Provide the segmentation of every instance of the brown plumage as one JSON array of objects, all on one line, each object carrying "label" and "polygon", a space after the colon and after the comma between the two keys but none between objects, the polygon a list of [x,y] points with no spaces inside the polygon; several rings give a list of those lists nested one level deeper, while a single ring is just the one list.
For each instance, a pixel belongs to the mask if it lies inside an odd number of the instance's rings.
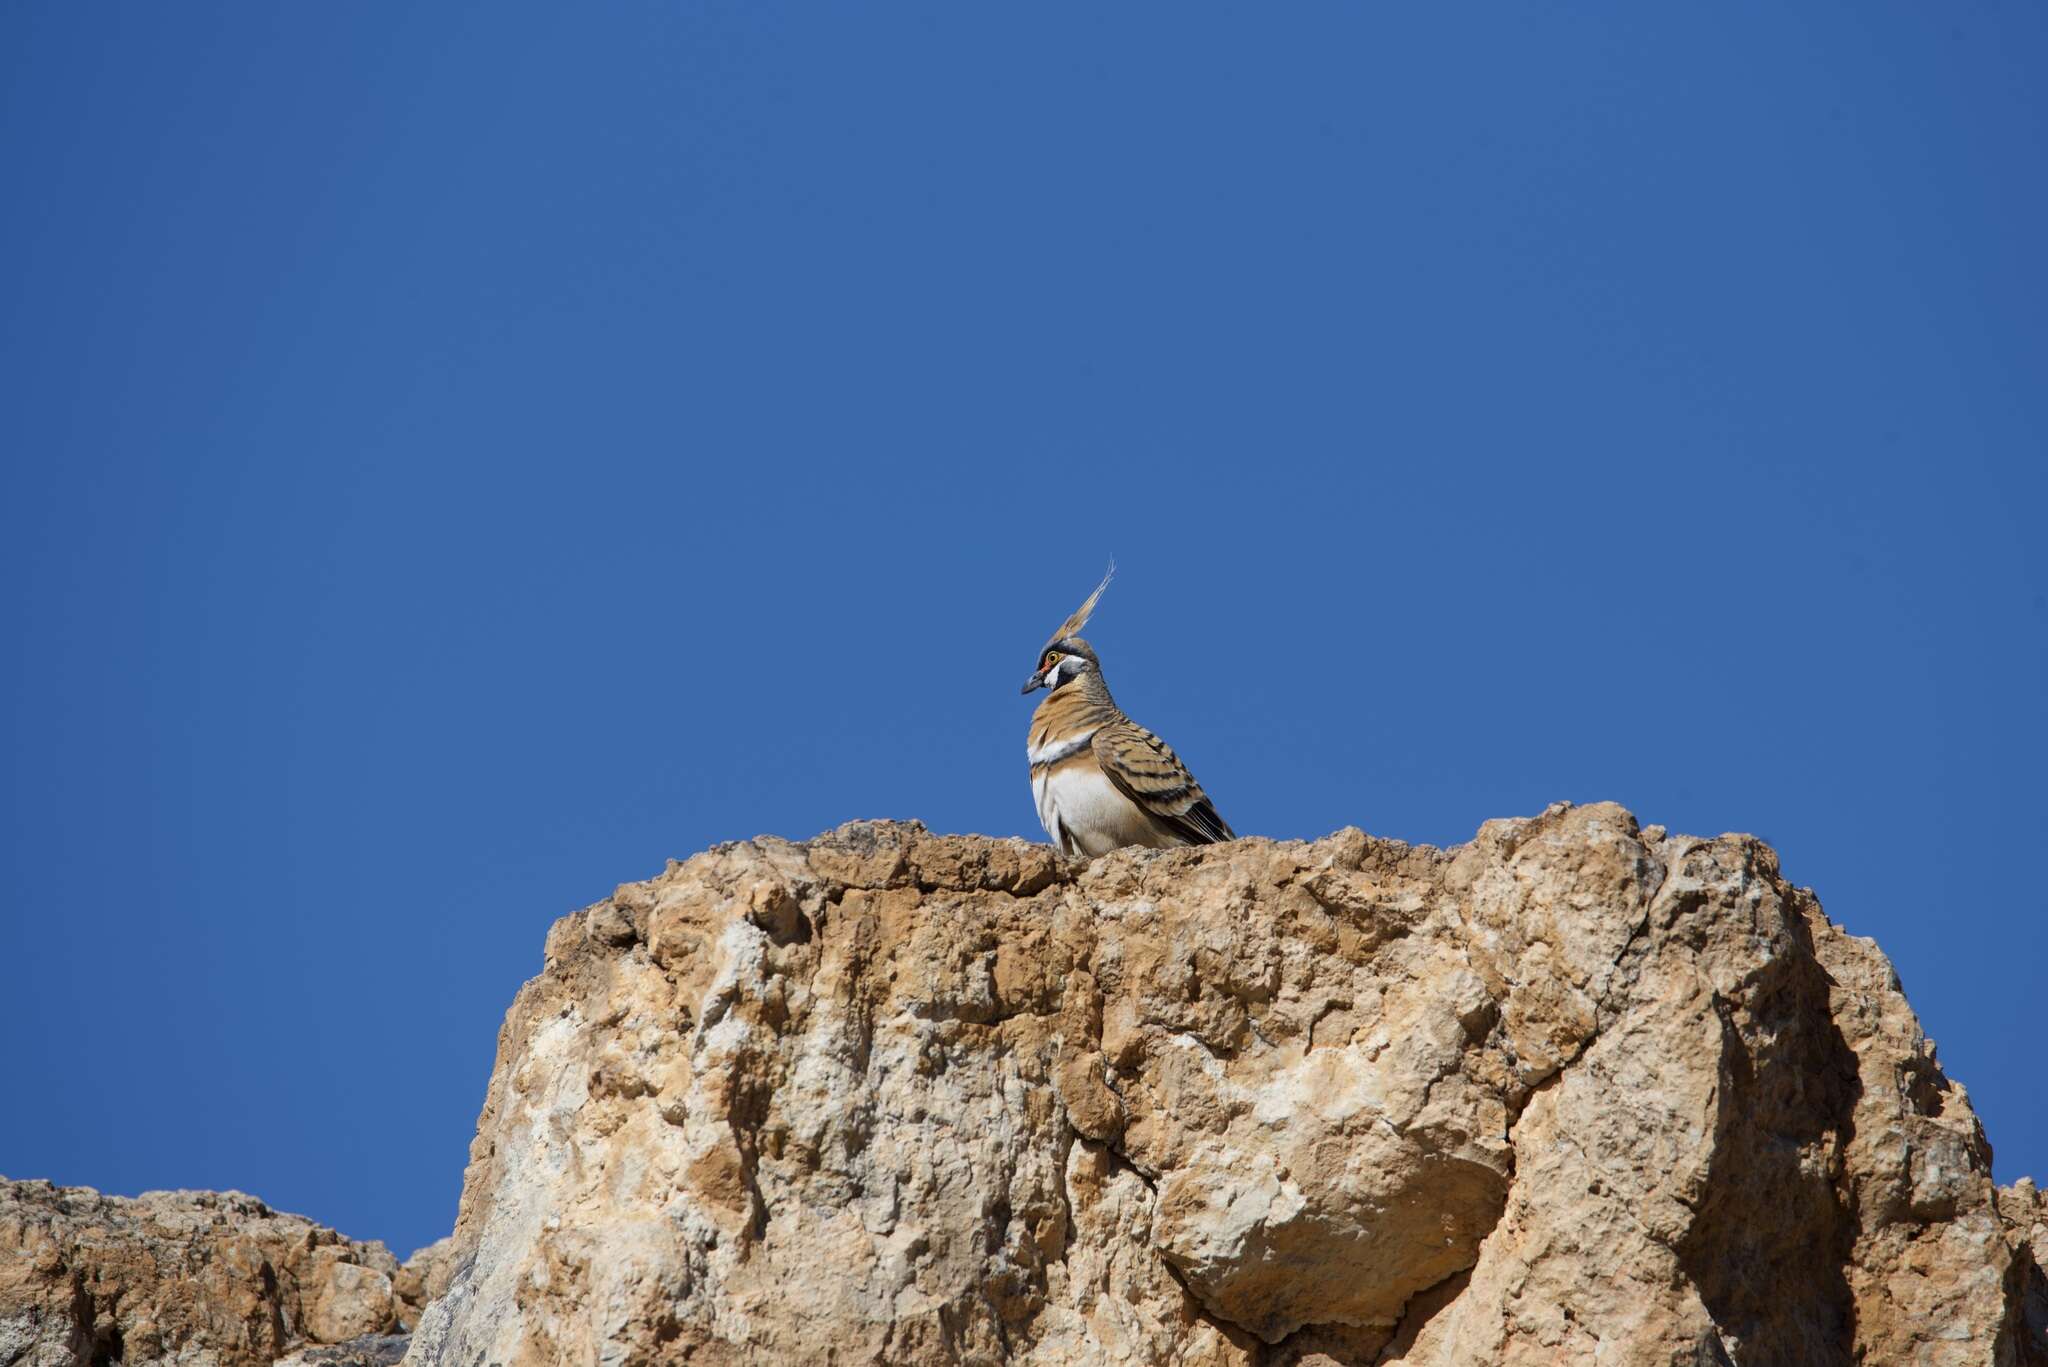
[{"label": "brown plumage", "polygon": [[1234,839],[1234,834],[1182,761],[1164,741],[1123,714],[1109,692],[1093,648],[1076,634],[1086,624],[1109,581],[1109,575],[1050,639],[1023,691],[1051,688],[1031,718],[1027,749],[1033,789],[1041,821],[1056,846],[1070,856],[1095,856],[1126,844],[1162,848]]}]

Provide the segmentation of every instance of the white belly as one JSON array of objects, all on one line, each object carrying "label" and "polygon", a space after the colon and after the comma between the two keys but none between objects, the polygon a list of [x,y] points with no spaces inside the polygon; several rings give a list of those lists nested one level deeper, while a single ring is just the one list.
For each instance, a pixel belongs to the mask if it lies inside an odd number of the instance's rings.
[{"label": "white belly", "polygon": [[1074,763],[1033,775],[1034,794],[1041,822],[1050,836],[1063,829],[1080,853],[1092,858],[1125,845],[1160,845],[1159,832],[1136,805],[1121,793],[1093,763]]}]

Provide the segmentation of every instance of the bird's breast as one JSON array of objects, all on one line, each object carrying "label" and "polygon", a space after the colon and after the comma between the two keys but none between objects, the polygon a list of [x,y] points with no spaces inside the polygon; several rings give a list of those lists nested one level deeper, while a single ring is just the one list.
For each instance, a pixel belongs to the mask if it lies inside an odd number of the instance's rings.
[{"label": "bird's breast", "polygon": [[1111,782],[1091,753],[1076,753],[1067,760],[1033,769],[1032,786],[1041,821],[1048,833],[1063,832],[1082,854],[1092,857],[1126,845],[1158,845],[1153,825],[1144,812]]}]

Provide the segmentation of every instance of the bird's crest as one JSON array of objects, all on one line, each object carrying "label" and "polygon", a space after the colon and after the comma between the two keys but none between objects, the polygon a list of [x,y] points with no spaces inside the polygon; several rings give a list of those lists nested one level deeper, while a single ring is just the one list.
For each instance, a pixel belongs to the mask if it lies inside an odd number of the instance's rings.
[{"label": "bird's crest", "polygon": [[1080,632],[1089,620],[1101,596],[1114,574],[1114,563],[1112,559],[1102,580],[1082,604],[1053,634],[1046,643],[1047,648]]}]

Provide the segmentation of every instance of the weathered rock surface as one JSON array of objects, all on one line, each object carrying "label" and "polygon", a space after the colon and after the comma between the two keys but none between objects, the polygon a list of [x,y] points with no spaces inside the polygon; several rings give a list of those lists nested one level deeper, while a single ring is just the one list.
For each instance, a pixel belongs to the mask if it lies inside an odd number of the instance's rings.
[{"label": "weathered rock surface", "polygon": [[402,1361],[410,1341],[407,1335],[368,1334],[335,1345],[307,1345],[276,1362],[275,1367],[396,1367]]},{"label": "weathered rock surface", "polygon": [[2015,1262],[2008,1291],[2017,1301],[2021,1326],[2015,1337],[2018,1343],[2031,1346],[2034,1356],[2019,1355],[2017,1360],[2032,1366],[2048,1360],[2040,1346],[2048,1341],[2048,1273],[2044,1273],[2043,1262],[2048,1259],[2048,1196],[2037,1189],[2032,1179],[2024,1179],[1998,1192],[1998,1203],[2011,1241],[2022,1254]]},{"label": "weathered rock surface", "polygon": [[508,1016],[466,1180],[447,1294],[428,1307],[406,1361],[415,1364],[630,1362],[1669,1364],[2031,1364],[2048,1362],[2039,1267],[2044,1208],[2030,1185],[1994,1190],[1986,1141],[1962,1089],[1943,1075],[1882,954],[1832,925],[1755,839],[1671,837],[1606,804],[1487,824],[1470,845],[1439,851],[1345,832],[1311,843],[1252,840],[1181,852],[1126,851],[1070,868],[1041,846],[860,822],[804,845],[766,839],[716,848],[561,921]]},{"label": "weathered rock surface", "polygon": [[0,1180],[0,1367],[71,1367],[75,1364],[160,1363],[213,1367],[269,1364],[295,1347],[384,1338],[383,1356],[362,1361],[397,1361],[405,1343],[395,1336],[416,1321],[430,1276],[445,1263],[446,1247],[434,1245],[427,1266],[401,1265],[380,1242],[358,1242],[237,1192],[158,1191],[131,1198],[103,1196],[92,1189]]}]

